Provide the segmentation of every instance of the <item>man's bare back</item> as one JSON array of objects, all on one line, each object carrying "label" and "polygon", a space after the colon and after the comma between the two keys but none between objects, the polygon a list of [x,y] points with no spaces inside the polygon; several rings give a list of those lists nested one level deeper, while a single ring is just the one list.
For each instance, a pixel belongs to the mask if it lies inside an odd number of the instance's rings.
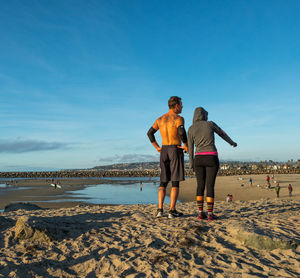
[{"label": "man's bare back", "polygon": [[160,130],[161,135],[162,139],[162,145],[181,145],[181,140],[178,133],[178,127],[184,125],[184,119],[180,116],[171,111],[170,111],[157,119],[153,125],[152,127],[156,130]]}]

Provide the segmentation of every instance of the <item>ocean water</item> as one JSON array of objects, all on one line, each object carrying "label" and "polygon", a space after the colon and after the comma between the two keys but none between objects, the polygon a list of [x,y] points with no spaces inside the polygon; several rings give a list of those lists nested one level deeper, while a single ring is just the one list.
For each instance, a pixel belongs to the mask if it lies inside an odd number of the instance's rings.
[{"label": "ocean water", "polygon": [[[67,193],[68,196],[70,193],[73,198],[76,197],[75,201],[76,200],[82,200],[88,203],[97,204],[153,204],[157,203],[158,197],[158,182],[142,182],[142,188],[140,183],[122,184],[112,184],[108,183],[89,186],[81,190],[72,191]],[[167,203],[171,202],[168,196],[166,196],[165,201]]]}]

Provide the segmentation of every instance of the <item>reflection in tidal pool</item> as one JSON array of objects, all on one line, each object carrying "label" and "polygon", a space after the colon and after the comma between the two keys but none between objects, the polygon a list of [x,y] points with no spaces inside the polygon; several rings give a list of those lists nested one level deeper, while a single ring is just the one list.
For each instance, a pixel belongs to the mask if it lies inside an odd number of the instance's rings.
[{"label": "reflection in tidal pool", "polygon": [[[83,198],[90,198],[88,199],[84,199],[85,202],[96,204],[153,204],[157,203],[158,183],[148,182],[147,183],[117,184],[101,184],[93,186],[89,186],[81,190],[67,192],[72,194],[72,198],[76,196],[77,201]],[[168,203],[170,198],[166,196],[165,202]]]}]

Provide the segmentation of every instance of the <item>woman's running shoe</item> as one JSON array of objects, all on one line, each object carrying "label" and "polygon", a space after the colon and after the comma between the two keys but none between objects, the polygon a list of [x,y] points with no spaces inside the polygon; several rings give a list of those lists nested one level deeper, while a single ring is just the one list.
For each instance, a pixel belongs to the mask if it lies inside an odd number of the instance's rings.
[{"label": "woman's running shoe", "polygon": [[207,215],[203,212],[200,212],[198,216],[198,219],[201,220],[207,219]]},{"label": "woman's running shoe", "polygon": [[207,220],[210,221],[216,220],[219,218],[214,214],[208,214],[207,216]]}]

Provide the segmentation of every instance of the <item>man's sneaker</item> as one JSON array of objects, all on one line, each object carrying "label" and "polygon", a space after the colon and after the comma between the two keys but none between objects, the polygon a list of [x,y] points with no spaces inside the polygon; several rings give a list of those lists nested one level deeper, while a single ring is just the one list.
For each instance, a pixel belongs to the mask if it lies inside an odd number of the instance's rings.
[{"label": "man's sneaker", "polygon": [[183,215],[184,214],[175,210],[170,210],[168,216],[168,218],[171,218],[169,219],[179,217]]},{"label": "man's sneaker", "polygon": [[208,214],[207,219],[209,221],[217,220],[219,218],[214,214]]},{"label": "man's sneaker", "polygon": [[163,209],[157,209],[156,218],[164,217],[163,216]]},{"label": "man's sneaker", "polygon": [[207,215],[203,212],[200,212],[198,216],[199,221],[200,220],[207,219]]}]

